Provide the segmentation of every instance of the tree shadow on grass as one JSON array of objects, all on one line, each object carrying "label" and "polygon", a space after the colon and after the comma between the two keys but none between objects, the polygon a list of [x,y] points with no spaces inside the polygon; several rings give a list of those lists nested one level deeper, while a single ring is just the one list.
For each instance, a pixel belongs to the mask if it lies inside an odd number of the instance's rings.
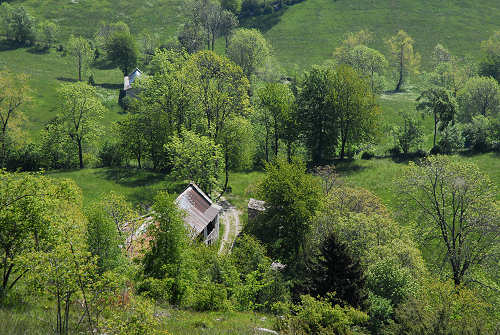
[{"label": "tree shadow on grass", "polygon": [[115,68],[116,68],[116,66],[112,64],[109,60],[104,57],[100,57],[100,58],[94,61],[93,64],[92,64],[94,68],[96,68],[100,70],[111,70]]},{"label": "tree shadow on grass", "polygon": [[116,84],[106,83],[102,83],[100,84],[96,84],[94,85],[105,89],[115,90],[118,90],[123,88],[123,84]]},{"label": "tree shadow on grass", "polygon": [[346,160],[340,161],[340,160],[335,162],[335,171],[341,175],[344,176],[348,176],[362,171],[366,169],[368,168],[365,166],[359,165],[358,161],[354,160]]},{"label": "tree shadow on grass", "polygon": [[30,48],[26,51],[32,54],[40,55],[49,54],[50,52],[50,48],[42,48],[34,46]]},{"label": "tree shadow on grass", "polygon": [[6,40],[0,40],[0,52],[3,51],[15,50],[20,48],[24,47],[24,44]]},{"label": "tree shadow on grass", "polygon": [[259,30],[264,33],[271,29],[281,21],[281,16],[286,12],[286,8],[274,12],[270,14],[261,15],[248,17],[241,19],[241,26],[243,27],[250,28],[254,28]]},{"label": "tree shadow on grass", "polygon": [[57,77],[55,78],[59,81],[68,82],[74,83],[78,81],[77,79],[71,78],[61,77]]}]

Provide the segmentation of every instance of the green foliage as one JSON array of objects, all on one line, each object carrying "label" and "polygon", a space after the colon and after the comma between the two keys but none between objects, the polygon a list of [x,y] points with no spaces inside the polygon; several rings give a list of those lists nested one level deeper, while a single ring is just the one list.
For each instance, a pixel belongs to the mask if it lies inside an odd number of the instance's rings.
[{"label": "green foliage", "polygon": [[463,135],[465,142],[465,146],[477,152],[485,152],[491,149],[492,145],[495,140],[494,138],[495,134],[493,130],[492,123],[489,118],[485,117],[482,115],[477,115],[473,117],[471,122],[464,125],[463,128]]},{"label": "green foliage", "polygon": [[482,42],[481,45],[482,59],[479,65],[480,69],[480,75],[495,78],[500,83],[500,31],[496,31],[489,39]]},{"label": "green foliage", "polygon": [[483,301],[475,292],[465,287],[456,287],[452,281],[441,282],[436,280],[430,280],[423,291],[417,297],[411,298],[400,306],[395,312],[396,316],[396,333],[401,334],[409,333],[414,334],[423,333],[421,334],[429,333],[442,335],[461,334],[472,334],[476,333],[487,334],[495,334],[495,330],[498,325],[494,318],[490,313],[488,304]]},{"label": "green foliage", "polygon": [[86,209],[86,216],[88,221],[87,230],[87,240],[88,248],[91,254],[96,257],[96,264],[100,273],[116,268],[123,260],[122,252],[120,246],[124,241],[120,237],[117,227],[112,219],[105,210],[103,202],[93,204]]},{"label": "green foliage", "polygon": [[341,307],[337,305],[333,306],[329,303],[327,299],[316,299],[308,295],[303,295],[301,299],[300,303],[292,307],[293,313],[287,314],[281,324],[283,334],[311,334],[315,335],[324,334],[348,334],[352,335],[357,334],[364,334],[363,326],[368,321],[369,317],[364,313],[351,307]]},{"label": "green foliage", "polygon": [[133,37],[130,33],[117,31],[117,32],[113,33],[109,40],[106,44],[105,47],[108,59],[114,66],[119,68],[122,72],[124,76],[127,76],[134,68],[137,65],[139,53],[138,48],[135,41]]},{"label": "green foliage", "polygon": [[462,90],[458,94],[458,99],[460,106],[459,120],[462,122],[471,122],[474,116],[479,115],[486,117],[496,117],[500,111],[500,84],[492,78],[488,77],[480,77],[476,76],[468,80]]},{"label": "green foliage", "polygon": [[74,168],[78,166],[78,159],[77,152],[73,148],[73,144],[70,137],[68,135],[64,125],[60,118],[56,117],[47,124],[40,134],[40,150],[42,158],[42,166],[49,169]]},{"label": "green foliage", "polygon": [[417,110],[426,112],[432,114],[434,119],[434,129],[433,146],[436,146],[437,134],[437,130],[442,131],[451,123],[453,125],[458,108],[458,105],[454,96],[448,91],[442,88],[431,88],[421,93],[417,100],[419,103],[416,108]]},{"label": "green foliage", "polygon": [[438,146],[441,152],[445,154],[450,154],[464,147],[464,142],[465,140],[463,134],[463,128],[459,123],[454,125],[450,125],[444,129],[441,133],[441,137],[438,143]]},{"label": "green foliage", "polygon": [[242,4],[242,0],[222,0],[221,3],[222,7],[229,10],[235,14],[239,14],[240,13]]},{"label": "green foliage", "polygon": [[203,190],[209,194],[213,191],[217,184],[223,168],[223,155],[220,146],[215,144],[211,138],[189,131],[183,130],[179,137],[174,137],[168,145],[167,150],[170,154],[173,167],[173,172],[177,178],[192,181],[199,185]]},{"label": "green foliage", "polygon": [[6,38],[8,40],[28,45],[34,42],[35,36],[36,26],[34,17],[29,14],[23,6],[13,6],[6,2],[3,2],[0,7],[0,19],[1,31]]},{"label": "green foliage", "polygon": [[295,98],[291,90],[287,84],[275,83],[267,83],[258,90],[257,94],[259,99],[259,103],[261,114],[258,119],[265,131],[264,145],[266,162],[270,162],[269,151],[272,150],[275,160],[278,156],[280,140],[285,139],[286,122],[293,117],[293,113]]},{"label": "green foliage", "polygon": [[41,48],[45,50],[49,49],[54,46],[58,39],[59,28],[54,22],[48,21],[43,21],[38,24],[36,35],[37,35],[36,39],[37,45]]},{"label": "green foliage", "polygon": [[184,289],[180,283],[186,245],[187,247],[189,236],[182,218],[182,214],[175,203],[173,197],[165,192],[159,192],[155,198],[155,202],[153,206],[154,212],[154,222],[148,227],[148,234],[151,238],[150,247],[146,252],[142,261],[144,268],[144,274],[157,279],[170,278],[174,279],[169,296],[171,303],[179,303],[184,293]]},{"label": "green foliage", "polygon": [[100,134],[102,127],[100,123],[104,113],[105,108],[97,97],[95,88],[82,82],[71,84],[63,84],[59,90],[59,93],[61,101],[59,110],[60,114],[60,118],[63,124],[65,131],[73,143],[78,153],[79,163],[80,168],[84,168],[83,154],[85,149],[94,142]]},{"label": "green foliage", "polygon": [[258,68],[263,66],[270,54],[270,48],[267,42],[263,36],[258,30],[241,28],[234,33],[231,38],[226,52],[229,58],[242,68],[245,75],[249,78],[254,74]]},{"label": "green foliage", "polygon": [[248,225],[249,231],[253,232],[264,244],[272,257],[281,261],[293,272],[296,264],[300,262],[299,254],[303,250],[307,235],[311,230],[311,221],[318,207],[321,190],[319,183],[315,178],[305,172],[305,167],[303,163],[297,162],[291,164],[279,159],[274,163],[266,165],[266,175],[258,186],[260,198],[266,202],[266,211],[258,221],[252,226]]},{"label": "green foliage", "polygon": [[398,184],[398,189],[401,195],[401,200],[406,201],[406,205],[421,215],[418,220],[420,229],[419,233],[423,242],[427,237],[439,241],[440,252],[435,253],[436,257],[444,256],[448,263],[449,276],[458,287],[474,268],[481,268],[490,257],[495,257],[498,251],[495,246],[500,236],[497,229],[499,214],[495,204],[496,188],[487,176],[483,174],[475,164],[455,161],[445,156],[428,157],[420,166],[410,162]]},{"label": "green foliage", "polygon": [[53,220],[59,215],[64,215],[65,203],[73,201],[77,203],[81,200],[81,196],[73,183],[66,180],[57,181],[38,174],[7,173],[2,170],[0,181],[0,220],[2,228],[0,232],[0,254],[2,261],[1,270],[3,274],[2,283],[0,290],[0,297],[3,298],[30,269],[22,260],[29,253],[43,250],[45,241],[52,238],[53,229],[51,225]]},{"label": "green foliage", "polygon": [[405,155],[408,154],[411,148],[418,149],[423,141],[423,129],[420,121],[413,115],[409,113],[404,113],[402,117],[403,117],[403,125],[399,127],[395,126],[392,130],[395,142],[402,150]]},{"label": "green foliage", "polygon": [[75,37],[72,35],[67,43],[67,47],[66,48],[71,56],[73,57],[78,69],[78,80],[81,81],[84,74],[86,70],[94,59],[95,53],[94,49],[89,41],[82,37]]},{"label": "green foliage", "polygon": [[328,293],[335,292],[335,296],[331,298],[341,304],[345,304],[359,308],[365,305],[367,297],[366,282],[366,278],[359,259],[348,251],[348,247],[346,243],[339,241],[335,234],[331,234],[325,238],[319,247],[319,251],[317,255],[310,257],[308,261],[308,270],[312,284],[310,287],[311,292],[315,295],[326,297]]},{"label": "green foliage", "polygon": [[395,92],[400,92],[409,74],[418,72],[421,57],[418,53],[414,52],[414,40],[403,30],[399,30],[398,33],[386,41],[387,45],[392,57],[392,62],[396,65],[392,68],[395,70],[398,79]]}]

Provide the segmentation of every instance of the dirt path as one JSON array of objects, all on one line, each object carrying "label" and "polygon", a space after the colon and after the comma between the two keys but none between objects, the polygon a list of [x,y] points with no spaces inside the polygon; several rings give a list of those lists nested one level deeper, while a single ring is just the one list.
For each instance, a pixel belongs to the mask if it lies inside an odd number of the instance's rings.
[{"label": "dirt path", "polygon": [[231,251],[234,241],[241,230],[240,220],[239,219],[240,211],[235,207],[225,200],[221,200],[220,204],[223,208],[222,216],[224,224],[224,236],[222,236],[219,252],[220,254],[225,248]]}]

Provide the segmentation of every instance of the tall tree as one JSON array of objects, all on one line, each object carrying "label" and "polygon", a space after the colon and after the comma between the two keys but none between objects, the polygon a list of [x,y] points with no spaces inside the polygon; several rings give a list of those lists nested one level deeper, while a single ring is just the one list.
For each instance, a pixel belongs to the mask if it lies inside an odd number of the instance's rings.
[{"label": "tall tree", "polygon": [[405,31],[401,30],[395,35],[386,41],[387,43],[398,73],[398,79],[395,91],[400,92],[408,74],[417,71],[420,61],[420,55],[414,51],[414,41]]},{"label": "tall tree", "polygon": [[239,24],[238,19],[235,14],[228,10],[224,10],[222,13],[220,31],[221,35],[224,36],[225,40],[225,44],[226,50],[228,49],[230,36],[233,32],[233,30],[237,28]]},{"label": "tall tree", "polygon": [[[360,45],[355,47],[349,51],[346,58],[345,63],[355,69],[358,73],[364,77],[369,79],[370,84],[372,93],[375,93],[376,89],[375,84],[375,75],[382,76],[383,72],[388,65],[387,61],[383,55],[378,51],[374,49],[369,48],[363,45]],[[378,87],[377,90],[381,90]]]},{"label": "tall tree", "polygon": [[249,82],[242,72],[241,68],[226,58],[218,55],[210,51],[203,51],[191,56],[186,65],[185,71],[193,96],[193,102],[196,111],[205,118],[205,132],[218,143],[218,138],[223,130],[225,123],[231,116],[238,115],[247,115],[249,112]]},{"label": "tall tree", "polygon": [[1,128],[0,139],[1,146],[0,150],[0,167],[4,168],[6,163],[9,122],[19,114],[20,114],[20,108],[25,102],[29,100],[29,96],[30,90],[27,84],[28,80],[28,76],[24,74],[14,74],[7,71],[0,71],[0,124]]},{"label": "tall tree", "polygon": [[255,73],[258,68],[263,66],[270,55],[270,46],[263,36],[258,30],[241,28],[234,32],[230,40],[229,45],[226,51],[228,57],[241,67],[248,79]]},{"label": "tall tree", "polygon": [[330,292],[335,291],[335,299],[357,308],[361,307],[365,304],[367,297],[366,278],[359,259],[352,255],[348,250],[348,246],[337,238],[332,232],[322,243],[316,255],[309,260],[309,267],[312,284],[311,291],[316,295],[325,296]]},{"label": "tall tree", "polygon": [[436,142],[438,126],[440,131],[443,131],[449,124],[454,122],[455,116],[458,106],[456,100],[450,92],[441,88],[431,88],[421,93],[417,100],[419,103],[416,108],[421,111],[432,113],[434,120],[434,129],[433,146],[435,146]]},{"label": "tall tree", "polygon": [[347,66],[340,66],[335,73],[332,90],[333,95],[328,98],[332,99],[331,103],[339,129],[340,142],[340,159],[344,158],[347,147],[356,144],[366,143],[373,140],[377,130],[379,110],[375,104],[371,94],[372,94],[366,82],[351,68]]},{"label": "tall tree", "polygon": [[250,231],[254,231],[259,239],[266,245],[271,256],[285,263],[291,271],[295,271],[295,265],[301,262],[299,256],[304,249],[306,238],[311,231],[311,221],[319,205],[321,190],[318,180],[311,175],[306,173],[304,164],[297,162],[290,164],[283,160],[279,159],[272,163],[266,165],[266,175],[258,186],[259,197],[266,202],[266,208],[261,221],[257,222],[255,227],[249,226]]},{"label": "tall tree", "polygon": [[213,139],[209,137],[197,134],[191,131],[183,131],[177,136],[173,137],[170,143],[166,146],[167,150],[171,157],[173,174],[178,178],[182,180],[194,181],[209,195],[218,183],[220,176],[222,172],[224,159],[221,147],[214,143]]},{"label": "tall tree", "polygon": [[30,267],[23,263],[22,257],[32,252],[42,249],[45,240],[50,238],[50,228],[52,217],[62,210],[61,206],[66,201],[72,201],[78,198],[78,192],[74,183],[64,180],[54,180],[38,174],[16,173],[9,173],[2,171],[0,175],[0,224],[2,228],[0,232],[0,270],[2,275],[0,285],[0,300],[5,297],[8,293],[29,271]]},{"label": "tall tree", "polygon": [[139,52],[135,41],[133,37],[130,33],[122,32],[115,32],[110,39],[106,46],[107,57],[111,62],[114,66],[118,67],[122,72],[124,76],[127,76],[133,69],[137,64]]},{"label": "tall tree", "polygon": [[488,259],[498,257],[498,244],[500,240],[500,216],[495,199],[497,194],[495,186],[485,174],[481,172],[475,164],[453,160],[446,156],[431,156],[421,165],[410,163],[398,185],[402,198],[414,207],[422,216],[425,236],[437,238],[451,270],[451,277],[457,287],[463,282],[465,276],[475,267],[484,264]]},{"label": "tall tree", "polygon": [[100,121],[102,120],[105,108],[102,104],[97,96],[95,87],[90,86],[85,83],[80,82],[72,84],[64,84],[58,91],[60,98],[60,116],[65,126],[66,131],[77,149],[78,153],[80,169],[84,167],[83,154],[84,146],[90,144],[99,134],[101,130],[101,126]]},{"label": "tall tree", "polygon": [[297,99],[298,111],[298,120],[300,120],[301,131],[304,136],[306,145],[311,156],[312,165],[322,165],[330,163],[333,159],[338,142],[339,135],[333,108],[332,103],[332,89],[335,75],[333,69],[326,67],[313,67],[311,71],[305,74],[304,78],[301,84],[302,88],[299,92]]},{"label": "tall tree", "polygon": [[272,132],[274,137],[272,147],[275,159],[278,155],[280,139],[284,138],[285,122],[289,119],[292,112],[295,97],[287,84],[275,83],[268,83],[258,90],[259,104],[264,113],[268,114],[265,120],[270,120]]},{"label": "tall tree", "polygon": [[34,17],[28,13],[23,6],[13,6],[6,2],[5,2],[0,5],[0,32],[3,33],[7,40],[23,44],[29,42],[33,42],[35,38],[36,26],[36,21]]},{"label": "tall tree", "polygon": [[67,48],[69,53],[73,56],[77,66],[78,72],[78,80],[82,82],[82,73],[93,60],[95,55],[95,51],[92,47],[89,41],[82,37],[77,37],[71,36],[68,42]]}]

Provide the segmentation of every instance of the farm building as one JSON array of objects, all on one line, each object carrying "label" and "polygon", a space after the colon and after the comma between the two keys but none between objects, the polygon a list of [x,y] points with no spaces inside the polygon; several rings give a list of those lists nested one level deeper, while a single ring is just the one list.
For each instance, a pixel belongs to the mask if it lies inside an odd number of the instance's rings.
[{"label": "farm building", "polygon": [[127,76],[124,77],[124,87],[123,89],[128,97],[136,98],[136,94],[137,94],[136,90],[132,86],[136,79],[142,76],[144,74],[137,67],[134,71]]},{"label": "farm building", "polygon": [[219,214],[222,208],[216,204],[194,183],[190,183],[184,191],[177,197],[176,202],[179,207],[186,212],[186,216],[184,219],[187,226],[191,228],[193,238],[199,238],[209,245],[218,239],[219,231]]},{"label": "farm building", "polygon": [[[208,244],[214,243],[219,238],[219,217],[222,207],[216,204],[194,183],[190,183],[182,193],[175,200],[177,206],[185,212],[184,220],[187,228],[190,230],[192,239],[198,239]],[[147,229],[151,224],[155,224],[154,215],[148,214],[125,224],[122,230],[129,235],[126,240],[125,247],[130,257],[137,255],[139,251],[149,244],[151,237],[146,235]]]}]

